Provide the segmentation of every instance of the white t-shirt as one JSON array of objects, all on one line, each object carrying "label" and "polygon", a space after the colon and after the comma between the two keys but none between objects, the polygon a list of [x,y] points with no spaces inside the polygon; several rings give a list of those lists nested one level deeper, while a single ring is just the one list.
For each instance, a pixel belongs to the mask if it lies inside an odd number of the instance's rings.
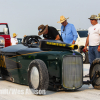
[{"label": "white t-shirt", "polygon": [[17,38],[11,38],[11,41],[12,45],[16,45],[18,42]]},{"label": "white t-shirt", "polygon": [[96,24],[96,25],[89,27],[88,31],[89,39],[89,46],[95,46],[99,45],[100,41],[100,24]]}]

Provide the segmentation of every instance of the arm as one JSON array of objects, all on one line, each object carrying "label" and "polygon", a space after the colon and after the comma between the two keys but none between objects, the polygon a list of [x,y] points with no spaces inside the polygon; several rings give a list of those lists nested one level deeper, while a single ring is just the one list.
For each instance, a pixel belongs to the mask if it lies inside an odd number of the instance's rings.
[{"label": "arm", "polygon": [[60,36],[58,34],[55,39],[56,40],[60,40]]},{"label": "arm", "polygon": [[55,40],[60,40],[60,36],[58,30],[57,32],[56,28],[53,27],[52,35],[55,37]]},{"label": "arm", "polygon": [[99,53],[100,51],[100,28],[99,31],[99,45],[97,50],[98,50]]},{"label": "arm", "polygon": [[78,37],[77,32],[73,24],[72,27],[72,31],[74,38],[72,44],[75,44],[75,42],[77,38]]},{"label": "arm", "polygon": [[12,37],[11,39],[11,47],[12,45]]},{"label": "arm", "polygon": [[18,43],[19,42],[15,43],[18,44]]},{"label": "arm", "polygon": [[75,40],[73,40],[72,44],[75,44]]},{"label": "arm", "polygon": [[86,40],[86,43],[84,49],[85,50],[87,50],[87,46],[89,45],[89,34]]},{"label": "arm", "polygon": [[18,44],[18,41],[16,37],[16,44]]}]

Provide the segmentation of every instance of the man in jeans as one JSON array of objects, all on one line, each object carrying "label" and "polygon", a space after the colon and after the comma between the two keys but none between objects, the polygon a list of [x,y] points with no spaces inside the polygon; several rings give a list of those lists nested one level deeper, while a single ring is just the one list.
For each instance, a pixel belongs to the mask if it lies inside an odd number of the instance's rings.
[{"label": "man in jeans", "polygon": [[100,58],[100,24],[98,24],[98,20],[97,15],[91,15],[91,17],[89,18],[92,25],[92,26],[89,27],[88,32],[88,36],[86,40],[86,44],[85,45],[84,50],[86,50],[89,43],[89,57],[90,67],[94,59],[99,58]]}]

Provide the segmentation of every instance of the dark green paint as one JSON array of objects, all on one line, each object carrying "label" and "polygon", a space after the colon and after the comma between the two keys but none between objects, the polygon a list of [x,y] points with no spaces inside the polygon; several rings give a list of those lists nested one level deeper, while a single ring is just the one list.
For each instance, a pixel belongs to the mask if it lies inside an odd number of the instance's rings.
[{"label": "dark green paint", "polygon": [[[47,52],[42,52],[30,54],[17,56],[15,58],[15,56],[8,59],[15,61],[17,63],[20,63],[22,67],[19,69],[17,68],[17,64],[16,65],[16,69],[8,69],[8,70],[11,75],[11,77],[15,78],[14,79],[15,84],[16,83],[28,85],[28,76],[27,74],[29,65],[32,60],[36,59],[40,59],[44,61],[48,69],[48,71],[50,75],[51,76],[53,77],[54,76],[62,80],[62,60],[65,55],[71,55],[74,53],[71,51],[45,51]],[[79,55],[81,54],[77,53],[75,54]]]}]

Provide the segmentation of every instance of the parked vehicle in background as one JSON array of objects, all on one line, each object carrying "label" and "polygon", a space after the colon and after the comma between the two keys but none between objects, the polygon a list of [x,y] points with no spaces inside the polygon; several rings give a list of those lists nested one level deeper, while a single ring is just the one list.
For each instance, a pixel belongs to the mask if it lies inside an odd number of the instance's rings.
[{"label": "parked vehicle in background", "polygon": [[21,44],[22,42],[22,38],[17,38],[18,42],[18,44]]},{"label": "parked vehicle in background", "polygon": [[9,28],[7,23],[0,23],[0,48],[3,48],[11,45],[11,40],[10,35]]},{"label": "parked vehicle in background", "polygon": [[87,51],[84,51],[83,49],[85,45],[87,36],[88,36],[88,30],[77,30],[78,36],[77,41],[76,39],[76,44],[78,44],[78,48],[77,51],[81,53],[83,57],[83,63],[89,63],[88,54],[88,49],[87,47]]}]

